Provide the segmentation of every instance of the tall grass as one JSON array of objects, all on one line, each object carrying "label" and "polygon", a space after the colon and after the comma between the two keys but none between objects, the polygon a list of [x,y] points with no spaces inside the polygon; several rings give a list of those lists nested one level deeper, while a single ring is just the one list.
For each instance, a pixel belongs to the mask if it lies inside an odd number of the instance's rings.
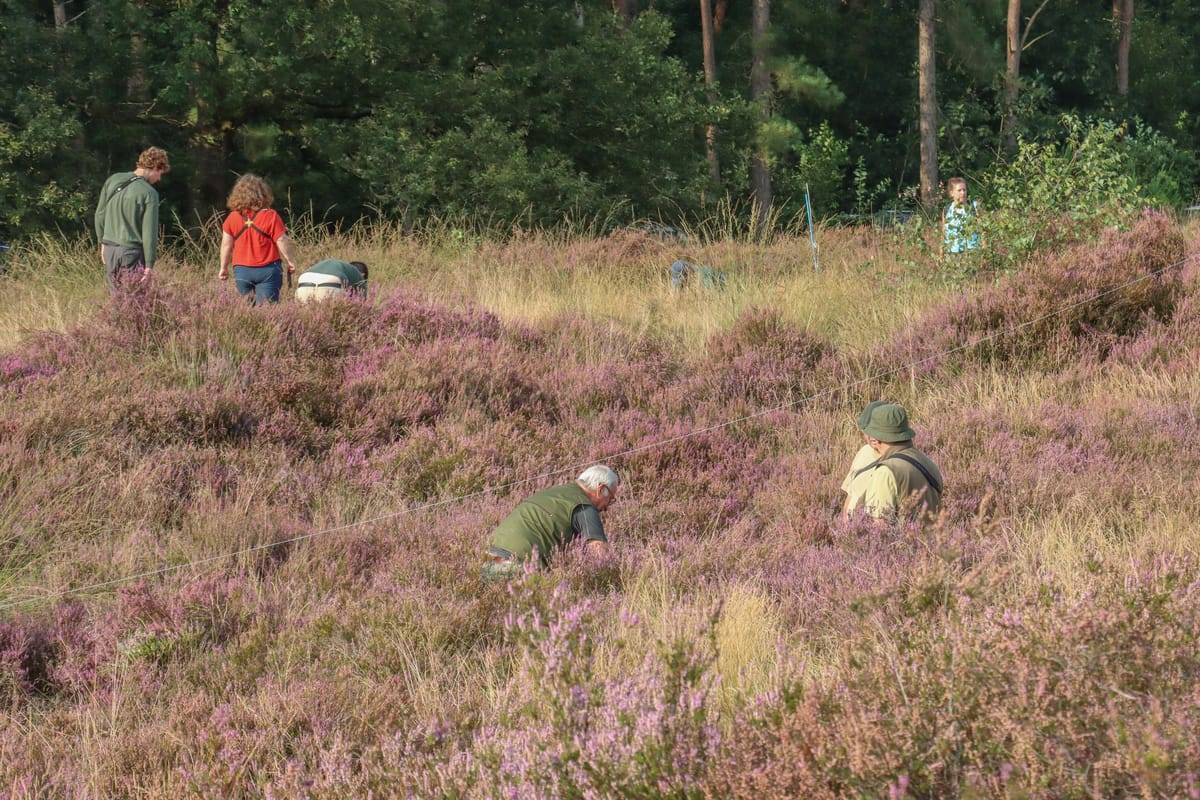
[{"label": "tall grass", "polygon": [[[304,258],[352,257],[372,264],[370,300],[249,308],[217,280],[209,236],[171,243],[155,287],[110,298],[86,243],[30,247],[6,296],[33,298],[5,333],[0,451],[0,784],[9,797],[997,797],[1185,797],[1197,791],[1196,614],[1195,453],[1200,237],[1153,213],[1128,232],[1044,257],[996,283],[956,284],[879,232],[821,230],[821,270],[813,270],[807,238],[772,240],[692,232],[686,251],[643,232],[570,229],[492,237],[455,225],[405,232],[382,225],[336,230],[293,224]],[[599,564],[574,551],[506,586],[481,583],[478,558],[487,533],[521,497],[603,457],[623,473],[623,491],[605,520],[616,552]],[[948,481],[943,519],[928,529],[885,530],[837,520],[838,486],[858,442],[853,418],[874,397],[901,400]],[[724,291],[668,290],[666,269],[680,256],[727,272]],[[54,297],[75,297],[69,313],[50,312]]]},{"label": "tall grass", "polygon": [[96,243],[85,239],[71,240],[45,235],[22,245],[15,246],[5,257],[5,269],[0,278],[4,291],[0,297],[0,348],[11,349],[29,332],[47,330],[61,332],[90,311],[106,295],[105,272]]}]

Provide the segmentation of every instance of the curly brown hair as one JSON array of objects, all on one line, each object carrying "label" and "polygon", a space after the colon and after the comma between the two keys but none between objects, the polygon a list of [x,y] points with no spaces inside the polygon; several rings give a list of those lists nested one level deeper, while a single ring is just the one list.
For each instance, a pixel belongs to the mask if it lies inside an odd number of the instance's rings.
[{"label": "curly brown hair", "polygon": [[273,201],[273,195],[266,181],[261,177],[247,173],[239,178],[234,185],[227,200],[227,208],[232,211],[245,212],[269,207]]},{"label": "curly brown hair", "polygon": [[153,170],[157,170],[165,173],[169,171],[170,167],[167,152],[161,148],[155,147],[149,147],[139,155],[136,166],[140,169]]}]

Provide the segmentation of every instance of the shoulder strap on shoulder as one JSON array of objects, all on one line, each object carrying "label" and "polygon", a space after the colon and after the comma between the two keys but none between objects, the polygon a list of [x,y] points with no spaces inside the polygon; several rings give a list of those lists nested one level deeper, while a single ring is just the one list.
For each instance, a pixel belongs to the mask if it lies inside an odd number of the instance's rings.
[{"label": "shoulder strap on shoulder", "polygon": [[135,174],[124,181],[117,187],[113,190],[113,195],[120,193],[124,189],[136,181],[141,179],[141,176]]},{"label": "shoulder strap on shoulder", "polygon": [[134,174],[115,187],[109,196],[106,205],[112,202],[112,200],[126,188],[133,183],[141,179],[141,176]]},{"label": "shoulder strap on shoulder", "polygon": [[878,459],[854,472],[852,477],[855,478],[862,474],[872,470],[882,463],[883,459]]},{"label": "shoulder strap on shoulder", "polygon": [[254,214],[248,217],[238,212],[242,218],[244,223],[242,228],[233,236],[233,240],[235,241],[248,230],[253,229],[261,235],[269,239],[269,235],[254,224],[254,220],[263,209],[257,209]]},{"label": "shoulder strap on shoulder", "polygon": [[[943,487],[933,476],[924,465],[915,459],[902,453],[895,453],[887,458],[894,458],[902,460],[914,466],[923,476],[929,485],[937,491],[939,495],[943,494]],[[875,463],[878,464],[883,462],[881,461]]]}]

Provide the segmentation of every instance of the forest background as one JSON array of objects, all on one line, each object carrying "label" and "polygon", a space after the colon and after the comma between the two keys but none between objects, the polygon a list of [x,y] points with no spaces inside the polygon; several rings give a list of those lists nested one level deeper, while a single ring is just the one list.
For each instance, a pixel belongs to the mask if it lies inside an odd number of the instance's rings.
[{"label": "forest background", "polygon": [[[429,216],[503,228],[585,220],[604,228],[643,217],[672,223],[726,213],[748,220],[754,197],[784,224],[803,212],[806,185],[819,218],[935,203],[936,186],[917,197],[922,154],[919,83],[932,64],[919,57],[918,35],[935,34],[934,173],[967,175],[975,195],[997,204],[1025,147],[1070,148],[1096,129],[1108,131],[1131,176],[1121,200],[1179,207],[1195,201],[1200,137],[1200,17],[1188,0],[1157,0],[1077,3],[963,0],[688,2],[681,0],[539,2],[355,0],[291,3],[222,0],[146,4],[138,0],[5,0],[0,5],[3,69],[0,73],[0,241],[24,241],[43,231],[85,232],[98,184],[112,171],[131,169],[139,149],[153,143],[170,151],[174,170],[160,185],[168,238],[200,227],[222,204],[235,175],[250,170],[266,177],[290,212],[344,225],[366,217],[416,224]],[[711,57],[705,68],[703,10],[712,18]]]}]

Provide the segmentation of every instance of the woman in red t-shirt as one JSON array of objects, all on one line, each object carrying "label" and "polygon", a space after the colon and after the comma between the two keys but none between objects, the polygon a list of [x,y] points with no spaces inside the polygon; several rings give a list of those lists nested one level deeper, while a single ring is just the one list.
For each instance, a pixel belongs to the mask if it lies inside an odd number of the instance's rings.
[{"label": "woman in red t-shirt", "polygon": [[289,274],[295,272],[295,264],[290,254],[286,227],[277,212],[269,207],[273,200],[273,196],[266,182],[254,174],[245,174],[237,180],[227,200],[230,212],[223,223],[220,253],[219,278],[225,281],[228,277],[228,266],[232,263],[237,291],[244,297],[253,293],[252,302],[278,302],[282,283],[282,261],[287,261]]}]

